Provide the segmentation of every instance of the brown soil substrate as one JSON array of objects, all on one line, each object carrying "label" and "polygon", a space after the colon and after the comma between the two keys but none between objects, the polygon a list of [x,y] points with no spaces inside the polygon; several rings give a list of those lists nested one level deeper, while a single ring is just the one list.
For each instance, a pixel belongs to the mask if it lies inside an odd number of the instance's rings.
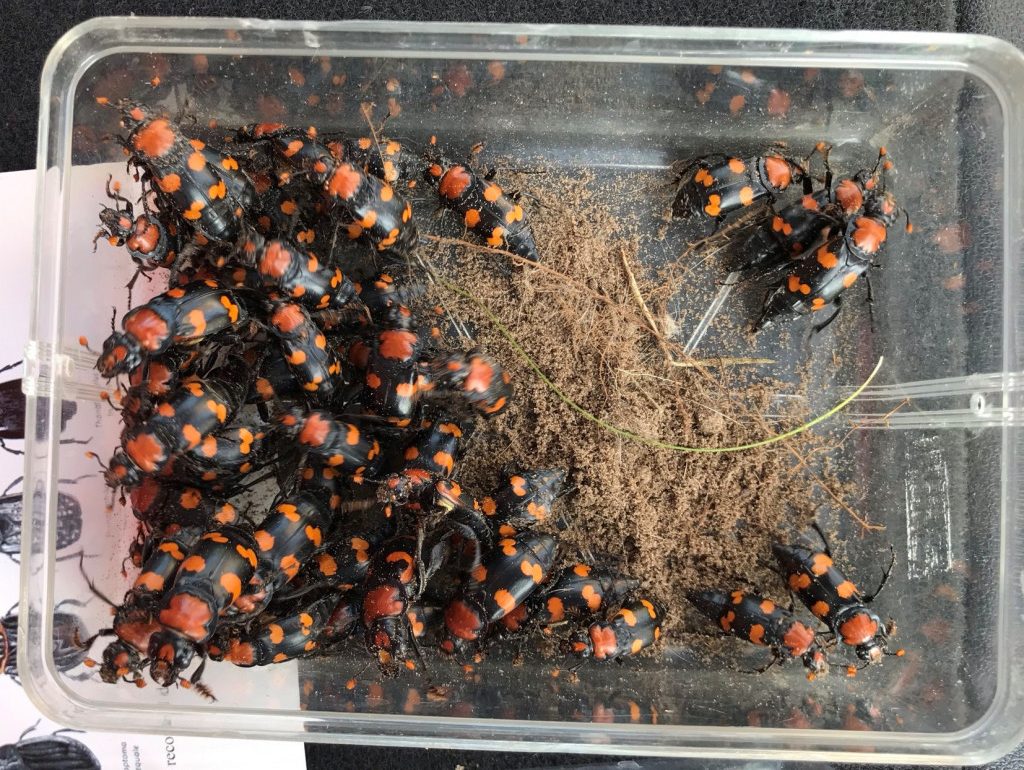
[{"label": "brown soil substrate", "polygon": [[[782,599],[783,587],[770,570],[770,542],[807,526],[813,518],[812,485],[800,458],[824,456],[824,440],[808,432],[769,447],[733,453],[698,454],[653,447],[617,435],[572,411],[518,355],[476,304],[437,286],[433,298],[473,331],[474,343],[503,363],[512,372],[516,390],[512,409],[479,429],[460,469],[460,481],[477,495],[486,493],[509,466],[568,468],[574,491],[558,505],[549,527],[560,529],[563,559],[595,558],[638,578],[667,610],[667,635],[694,629],[684,592],[695,587],[754,587]],[[431,259],[440,273],[469,291],[495,313],[544,372],[579,405],[616,426],[666,442],[703,447],[720,447],[757,441],[803,422],[812,415],[795,411],[779,416],[780,405],[772,400],[781,385],[762,376],[770,367],[677,367],[668,358],[686,361],[676,344],[657,338],[633,291],[624,264],[629,264],[654,319],[661,319],[671,290],[643,266],[638,223],[618,220],[604,202],[609,199],[586,174],[560,175],[551,173],[527,180],[537,203],[528,207],[544,266],[510,264],[508,257],[475,248],[439,244]]]}]

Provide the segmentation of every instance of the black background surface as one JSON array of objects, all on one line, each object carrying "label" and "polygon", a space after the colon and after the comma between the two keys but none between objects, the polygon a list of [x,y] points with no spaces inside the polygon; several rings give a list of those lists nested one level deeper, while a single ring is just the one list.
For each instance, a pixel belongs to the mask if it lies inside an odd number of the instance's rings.
[{"label": "black background surface", "polygon": [[[38,104],[39,74],[48,51],[63,33],[79,22],[102,15],[156,15],[227,16],[312,20],[375,19],[504,22],[792,27],[821,29],[885,29],[971,32],[999,36],[1024,49],[1024,3],[1019,0],[716,0],[541,0],[537,2],[482,0],[361,0],[334,2],[302,2],[298,0],[210,0],[206,2],[162,0],[148,2],[64,0],[6,0],[0,3],[0,46],[2,74],[0,172],[34,167]],[[452,770],[461,764],[465,770],[594,766],[615,768],[622,758],[549,754],[501,754],[461,751],[307,745],[308,770],[386,770],[393,767],[405,770]],[[679,767],[720,768],[731,763],[637,759],[617,766],[625,770],[666,770]],[[1008,770],[1024,769],[1023,746],[1011,756],[987,767]],[[749,768],[781,767],[774,763],[742,763]],[[786,770],[821,766],[784,764]]]}]

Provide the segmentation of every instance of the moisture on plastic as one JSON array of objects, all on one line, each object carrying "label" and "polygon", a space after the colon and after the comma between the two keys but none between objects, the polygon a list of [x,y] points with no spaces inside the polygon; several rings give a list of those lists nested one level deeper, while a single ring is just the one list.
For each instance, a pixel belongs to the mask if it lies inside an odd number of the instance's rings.
[{"label": "moisture on plastic", "polygon": [[[97,19],[68,32],[51,53],[43,76],[36,265],[30,394],[25,488],[34,490],[23,538],[22,682],[43,712],[74,727],[404,745],[675,755],[955,763],[984,761],[1013,747],[1024,725],[1019,468],[1021,401],[1022,92],[1024,57],[995,39],[934,34],[368,23],[313,24],[226,20]],[[714,300],[723,272],[711,262],[677,298],[681,341],[690,340],[697,354],[772,357],[778,378],[797,365],[810,374],[811,407],[820,411],[850,391],[884,354],[886,368],[852,412],[866,428],[847,441],[836,461],[861,493],[857,505],[887,529],[860,540],[850,518],[822,509],[823,522],[847,536],[843,556],[860,585],[871,588],[892,542],[899,564],[878,605],[897,616],[904,657],[847,679],[841,670],[809,684],[794,667],[761,676],[742,674],[765,660],[754,647],[721,660],[699,659],[682,644],[625,665],[588,663],[574,679],[536,655],[513,667],[514,647],[499,647],[469,673],[443,672],[443,692],[417,674],[379,683],[360,653],[255,671],[209,665],[206,678],[219,700],[209,704],[190,692],[114,686],[58,673],[41,640],[50,638],[52,609],[61,599],[89,597],[76,560],[59,560],[53,551],[58,480],[96,471],[76,445],[60,445],[58,405],[75,400],[99,451],[117,441],[118,417],[97,399],[102,387],[77,339],[103,340],[132,268],[123,251],[90,246],[107,173],[125,176],[114,113],[94,100],[126,94],[195,114],[197,132],[264,119],[364,134],[361,100],[398,112],[388,130],[415,149],[434,133],[463,152],[480,140],[494,153],[567,170],[591,168],[601,180],[638,173],[665,178],[671,161],[716,151],[756,154],[778,141],[799,156],[824,137],[834,145],[833,161],[845,170],[869,165],[881,144],[898,165],[893,187],[915,221],[913,237],[893,230],[880,268],[872,271],[873,313],[854,308],[841,333],[809,339],[805,327],[766,331],[754,341],[723,333],[716,316],[751,319],[761,296],[743,284]],[[75,487],[85,506],[85,567],[112,596],[124,591],[119,562],[135,523],[126,508],[105,512],[103,484],[95,477]],[[110,616],[96,598],[80,611],[89,628],[103,628]],[[653,238],[642,250],[653,262],[674,257]],[[669,192],[664,202],[649,202],[652,234]]]}]

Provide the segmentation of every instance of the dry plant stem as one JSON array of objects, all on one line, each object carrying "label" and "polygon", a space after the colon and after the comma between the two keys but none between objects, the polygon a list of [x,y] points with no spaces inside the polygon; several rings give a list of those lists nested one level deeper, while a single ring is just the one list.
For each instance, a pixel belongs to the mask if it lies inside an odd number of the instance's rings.
[{"label": "dry plant stem", "polygon": [[664,341],[658,329],[658,326],[643,297],[630,265],[625,249],[620,249],[619,254],[627,279],[630,289],[644,317],[648,322],[650,330],[670,361],[674,360]]},{"label": "dry plant stem", "polygon": [[[449,307],[444,297],[438,296],[438,302],[441,306],[459,335],[464,340],[471,340],[472,336],[466,328],[464,323],[459,319]],[[432,264],[420,255],[416,255],[417,262],[421,268],[427,275],[430,282],[437,282],[437,276]]]},{"label": "dry plant stem", "polygon": [[[906,407],[911,406],[911,398],[905,398],[888,412],[883,415],[881,418],[885,423],[888,428],[888,419],[898,411]],[[851,428],[851,432],[860,429],[862,425],[855,423],[853,428]]]},{"label": "dry plant stem", "polygon": [[861,535],[867,532],[884,530],[886,526],[872,523],[859,514],[837,495],[828,484],[818,477],[801,454],[795,449],[791,447],[786,447],[796,459],[798,467],[803,467],[805,471],[813,483],[824,491],[832,498],[834,502],[851,516],[861,528]]},{"label": "dry plant stem", "polygon": [[659,330],[658,325],[643,296],[638,283],[630,266],[628,257],[625,249],[620,249],[619,254],[627,279],[630,290],[656,341],[663,352],[669,365],[682,368],[734,365],[753,365],[774,363],[773,359],[749,358],[719,358],[711,360],[692,359],[685,361],[679,361],[669,346],[667,339]]},{"label": "dry plant stem", "polygon": [[383,169],[385,163],[378,133],[372,119],[372,103],[362,102],[360,105],[360,110],[363,116],[366,121],[374,141],[374,145]]},{"label": "dry plant stem", "polygon": [[[910,406],[911,402],[909,398],[905,398],[904,400],[899,403],[891,410],[884,415],[882,419],[886,421],[898,411],[907,406]],[[851,431],[856,429],[856,425]],[[886,422],[886,423],[888,427],[888,423]]]},{"label": "dry plant stem", "polygon": [[718,357],[709,359],[695,359],[688,361],[669,360],[669,365],[681,368],[711,368],[726,367],[736,365],[759,365],[774,364],[776,360],[767,358],[725,357]]},{"label": "dry plant stem", "polygon": [[[833,451],[844,445],[847,440],[856,432],[862,429],[862,425],[858,423],[854,423],[853,425],[842,438],[832,444],[820,446],[814,449],[809,452],[806,457],[809,458],[815,454],[826,453]],[[910,399],[904,399],[891,410],[882,416],[882,420],[886,420],[898,411],[905,407],[910,405]]]},{"label": "dry plant stem", "polygon": [[763,207],[755,207],[745,212],[731,222],[710,235],[689,244],[681,257],[686,257],[692,255],[695,251],[702,250],[705,244],[709,244],[719,239],[727,239],[729,234],[747,225],[749,221],[759,216],[763,215]]},{"label": "dry plant stem", "polygon": [[624,249],[620,249],[620,256],[630,289],[659,346],[662,350],[670,366],[685,368],[710,366],[743,365],[754,365],[775,363],[772,359],[758,358],[720,358],[714,359],[679,361],[669,347],[664,336],[659,332],[657,322],[646,304],[634,274],[629,264],[628,257]]}]

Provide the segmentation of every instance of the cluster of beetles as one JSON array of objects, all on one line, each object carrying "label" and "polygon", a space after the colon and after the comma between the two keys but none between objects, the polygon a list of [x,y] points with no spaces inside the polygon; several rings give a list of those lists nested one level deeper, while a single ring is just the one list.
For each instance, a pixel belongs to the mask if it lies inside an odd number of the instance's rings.
[{"label": "cluster of beetles", "polygon": [[[903,216],[907,233],[913,232],[908,214],[898,204],[895,194],[886,188],[886,173],[894,167],[883,146],[872,169],[863,169],[836,182],[828,158],[831,147],[820,142],[806,159],[794,159],[778,153],[752,157],[706,156],[679,167],[673,214],[681,218],[702,220],[717,227],[760,201],[772,204],[769,215],[761,219],[735,251],[739,258],[732,268],[744,278],[756,278],[768,288],[761,311],[752,328],[755,333],[772,325],[824,310],[826,318],[813,326],[815,332],[825,329],[839,314],[844,292],[868,274],[881,252],[890,228]],[[803,196],[776,210],[775,200],[799,183]],[[809,161],[814,154],[822,155],[826,171],[820,180],[813,175]]]},{"label": "cluster of beetles", "polygon": [[[139,522],[139,535],[127,557],[139,571],[122,602],[112,602],[114,622],[96,636],[113,636],[98,662],[103,680],[144,683],[144,669],[161,686],[180,684],[210,694],[201,677],[208,659],[250,667],[327,653],[357,633],[385,674],[416,666],[427,643],[450,656],[475,655],[488,637],[530,627],[566,625],[565,651],[601,660],[633,655],[660,638],[663,612],[628,578],[586,564],[560,565],[556,538],[537,530],[566,488],[566,472],[556,469],[513,469],[484,497],[463,489],[456,472],[476,419],[499,416],[512,399],[511,378],[499,363],[481,351],[445,349],[439,310],[413,311],[426,285],[406,277],[420,240],[410,204],[400,190],[423,178],[483,243],[535,261],[538,253],[521,205],[486,176],[431,151],[425,159],[407,160],[396,141],[324,136],[274,123],[243,126],[221,148],[188,135],[179,121],[127,99],[110,105],[121,114],[125,155],[143,186],[141,213],[109,181],[98,237],[127,250],[143,277],[166,268],[170,288],[127,312],[98,355],[97,369],[119,385],[105,396],[124,421],[119,445],[103,466],[106,483],[128,501]],[[275,490],[270,506],[242,505],[240,496],[263,483]]]},{"label": "cluster of beetles", "polygon": [[[117,385],[103,395],[124,422],[119,444],[102,467],[106,484],[132,508],[140,527],[126,559],[138,573],[122,601],[109,600],[114,622],[81,645],[109,639],[97,662],[102,680],[145,685],[144,671],[160,686],[181,685],[213,697],[201,677],[209,659],[246,667],[330,654],[356,635],[385,675],[419,667],[426,647],[452,657],[479,655],[490,639],[539,631],[558,637],[563,655],[617,661],[645,650],[661,637],[665,611],[641,589],[641,581],[595,564],[560,560],[558,539],[544,529],[569,485],[565,469],[511,469],[485,494],[474,494],[458,481],[458,469],[477,420],[495,418],[507,409],[514,393],[508,372],[483,350],[446,347],[443,307],[424,308],[429,271],[416,254],[422,240],[407,194],[424,182],[482,246],[528,261],[541,258],[522,206],[487,174],[447,160],[433,139],[422,154],[411,154],[393,139],[322,134],[277,123],[248,124],[213,141],[190,132],[187,124],[137,101],[99,99],[99,105],[118,111],[125,134],[119,140],[143,195],[134,203],[109,179],[98,239],[126,249],[137,270],[128,288],[165,270],[168,289],[129,310],[98,352],[97,370]],[[677,213],[720,219],[797,181],[805,183],[805,199],[775,216],[746,268],[790,273],[768,303],[760,323],[832,304],[881,244],[897,208],[878,168],[814,192],[806,168],[780,155],[741,160],[703,158],[684,172],[676,202]],[[742,591],[699,591],[688,598],[725,631],[771,649],[773,662],[799,658],[813,676],[826,671],[826,647],[843,642],[867,663],[881,660],[890,631],[823,549],[802,545],[774,546],[787,585],[829,629],[819,633],[770,600]],[[825,241],[812,258],[791,260],[815,239]]]}]

